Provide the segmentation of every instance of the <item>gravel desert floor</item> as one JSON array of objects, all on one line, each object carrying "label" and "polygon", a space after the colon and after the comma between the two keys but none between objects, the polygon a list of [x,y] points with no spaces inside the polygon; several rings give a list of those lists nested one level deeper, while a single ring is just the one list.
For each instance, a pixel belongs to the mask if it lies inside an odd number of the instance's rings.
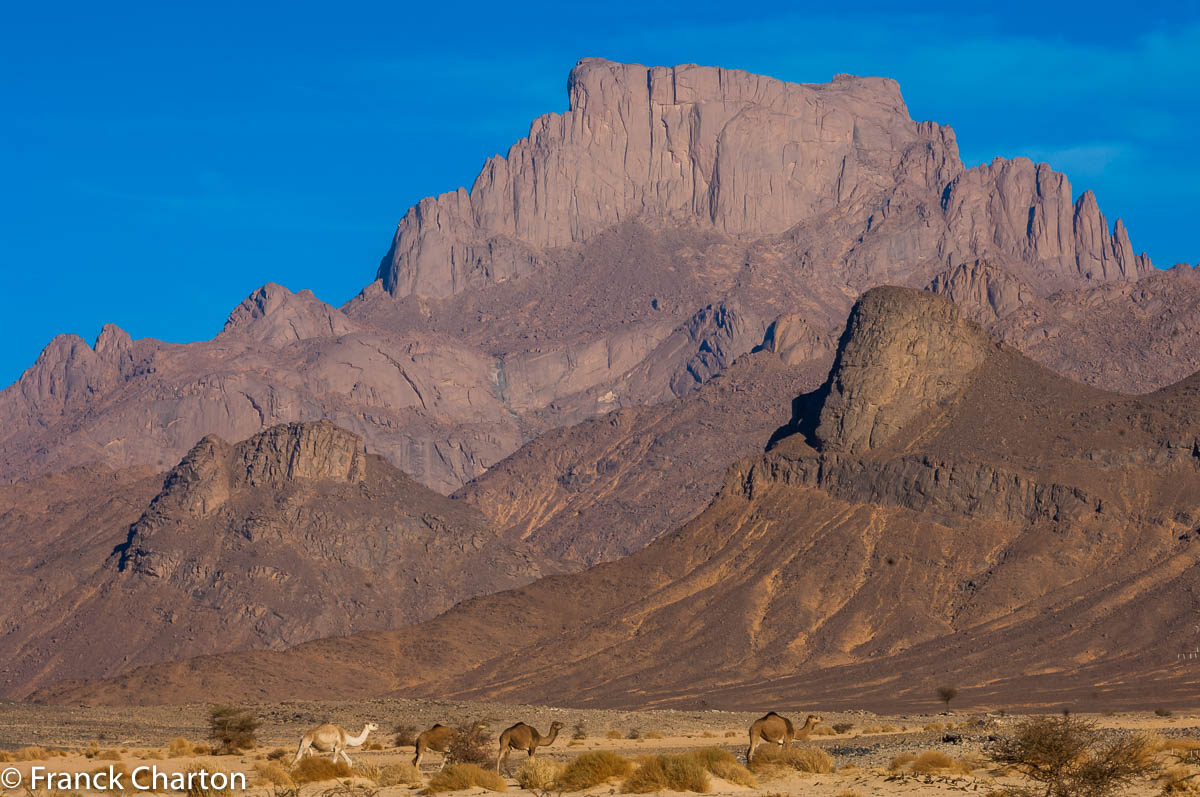
[{"label": "gravel desert floor", "polygon": [[[142,765],[170,774],[198,767],[210,772],[245,773],[247,790],[268,797],[382,797],[426,791],[443,758],[434,752],[423,761],[421,779],[398,785],[381,785],[380,772],[407,764],[413,757],[413,745],[395,745],[395,729],[407,726],[421,731],[436,722],[455,726],[477,720],[485,721],[493,735],[520,720],[546,732],[552,722],[562,722],[563,730],[552,745],[539,749],[538,758],[564,766],[586,752],[609,750],[636,761],[661,754],[676,755],[717,747],[744,761],[748,726],[759,714],[716,711],[618,711],[562,709],[550,707],[398,700],[347,703],[290,702],[246,707],[262,721],[255,748],[232,756],[207,754],[208,705],[187,705],[135,708],[50,707],[0,702],[0,762],[22,774],[20,785],[6,779],[4,794],[16,796],[85,794],[98,790],[30,787],[34,767],[57,773],[92,772],[112,766],[127,774]],[[846,797],[885,794],[988,794],[1029,781],[994,764],[988,751],[1020,718],[995,714],[959,712],[885,716],[864,712],[824,713],[815,733],[796,746],[821,748],[832,760],[833,772],[798,772],[786,766],[757,770],[750,786],[711,776],[704,794],[824,795]],[[337,722],[355,734],[369,720],[381,728],[361,747],[349,751],[356,767],[353,775],[296,786],[284,777],[303,731],[322,722]],[[1144,733],[1166,748],[1186,746],[1200,735],[1200,712],[1163,716],[1149,712],[1086,716],[1113,735]],[[954,762],[952,768],[912,772],[912,757],[929,752],[940,753]],[[1148,777],[1121,793],[1135,795],[1162,794],[1163,780]],[[578,792],[587,795],[626,793],[627,789],[621,777]],[[559,789],[523,789],[511,773],[504,775],[505,791],[543,795]],[[519,772],[526,755],[512,754],[511,772]],[[808,709],[784,712],[802,722]],[[192,792],[188,797],[214,797],[221,792]],[[138,790],[126,781],[125,793]]]}]

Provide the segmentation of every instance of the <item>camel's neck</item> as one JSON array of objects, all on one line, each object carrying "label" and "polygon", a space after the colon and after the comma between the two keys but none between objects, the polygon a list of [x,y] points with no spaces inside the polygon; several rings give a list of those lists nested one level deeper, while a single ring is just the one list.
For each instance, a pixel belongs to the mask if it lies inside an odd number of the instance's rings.
[{"label": "camel's neck", "polygon": [[365,725],[359,735],[350,737],[347,738],[347,746],[361,746],[367,738],[370,732],[369,726]]},{"label": "camel's neck", "polygon": [[806,738],[815,726],[815,721],[807,720],[797,735],[800,738]]},{"label": "camel's neck", "polygon": [[549,745],[553,743],[559,731],[557,728],[552,728],[550,734],[545,737],[539,737],[539,745]]}]

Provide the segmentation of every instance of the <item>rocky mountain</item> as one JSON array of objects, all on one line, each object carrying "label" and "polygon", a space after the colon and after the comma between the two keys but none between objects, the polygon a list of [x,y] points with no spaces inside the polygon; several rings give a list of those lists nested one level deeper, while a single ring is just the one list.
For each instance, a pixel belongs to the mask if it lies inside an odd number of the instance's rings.
[{"label": "rocky mountain", "polygon": [[[806,350],[800,365],[789,366],[777,354],[763,350],[744,357],[687,397],[642,407],[624,409],[540,435],[453,495],[478,507],[505,537],[529,545],[535,554],[573,571],[632,553],[700,513],[720,489],[730,462],[759,452],[790,416],[790,401],[797,391],[816,388],[833,354],[818,359]],[[800,339],[794,326],[781,323],[776,325],[790,352]]]},{"label": "rocky mountain", "polygon": [[0,656],[5,662],[3,694],[16,695],[57,678],[111,675],[133,666],[212,652],[287,646],[318,637],[392,628],[432,617],[464,599],[526,583],[546,572],[524,546],[501,541],[476,509],[427,490],[377,456],[365,453],[361,439],[327,421],[278,425],[234,445],[212,435],[202,439],[164,479],[139,471],[110,472],[92,468],[3,488],[0,524],[12,577],[5,580]]},{"label": "rocky mountain", "polygon": [[134,670],[110,681],[61,684],[38,692],[36,699],[55,702],[148,703],[220,698],[364,697],[387,694],[532,700],[562,705],[730,707],[779,702],[892,709],[929,705],[936,685],[956,684],[963,703],[1004,707],[1144,707],[1196,689],[1188,657],[1197,643],[1193,615],[1200,578],[1200,373],[1150,394],[1129,397],[1068,381],[985,333],[948,300],[930,293],[891,287],[871,290],[854,305],[825,384],[793,402],[792,416],[765,452],[734,464],[718,497],[695,519],[622,560],[466,602],[431,620],[392,632],[310,642],[288,650],[212,656]]},{"label": "rocky mountain", "polygon": [[[686,395],[781,330],[790,325],[789,357],[822,356],[859,293],[881,282],[966,291],[963,267],[985,261],[1001,281],[1025,286],[1003,300],[1006,314],[1061,291],[1120,290],[1152,271],[1119,221],[1112,229],[1088,191],[1075,199],[1067,177],[1020,158],[964,169],[950,127],[911,120],[895,81],[841,75],[826,84],[794,84],[733,70],[699,66],[651,67],[585,58],[570,72],[567,113],[538,117],[528,136],[485,164],[472,187],[423,200],[405,214],[374,282],[341,310],[270,283],[241,304],[215,339],[184,345],[136,340],[110,325],[91,347],[75,335],[55,338],[17,383],[0,392],[0,478],[8,481],[91,462],[166,468],[206,434],[239,440],[276,424],[325,418],[362,436],[369,448],[425,485],[448,494],[540,434],[623,408],[638,407]],[[1073,376],[1090,369],[1092,334],[1073,331],[1087,319],[1038,313],[1011,339]],[[1097,384],[1139,390],[1161,387],[1178,369],[1157,350],[1144,364],[1117,364],[1093,376]],[[1137,312],[1113,300],[1111,326],[1137,328]],[[1178,346],[1199,340],[1194,322],[1180,314]],[[1052,339],[1039,339],[1042,322],[1058,325]],[[1182,315],[1186,300],[1163,305]]]}]

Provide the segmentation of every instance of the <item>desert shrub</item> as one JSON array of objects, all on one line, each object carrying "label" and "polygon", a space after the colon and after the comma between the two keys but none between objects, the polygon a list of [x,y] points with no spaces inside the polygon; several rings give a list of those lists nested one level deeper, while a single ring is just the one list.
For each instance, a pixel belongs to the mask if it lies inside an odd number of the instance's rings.
[{"label": "desert shrub", "polygon": [[208,737],[217,744],[221,753],[233,753],[253,748],[255,744],[255,734],[261,723],[250,711],[236,706],[220,705],[210,709],[208,719],[210,732]]},{"label": "desert shrub", "polygon": [[515,777],[521,788],[536,791],[546,791],[555,783],[558,776],[563,770],[563,765],[545,757],[535,757],[525,760],[515,773]]},{"label": "desert shrub", "polygon": [[936,689],[937,697],[948,707],[950,703],[958,694],[957,688],[952,686],[941,686]]},{"label": "desert shrub", "polygon": [[571,739],[574,740],[583,740],[587,738],[587,733],[585,725],[581,722],[577,722],[573,727]]},{"label": "desert shrub", "polygon": [[309,755],[303,758],[291,769],[290,776],[296,785],[346,778],[353,776],[353,770],[343,761],[336,762],[322,756]]},{"label": "desert shrub", "polygon": [[854,724],[847,722],[842,722],[838,723],[835,723],[830,726],[837,734],[845,734],[854,728]]},{"label": "desert shrub", "polygon": [[727,730],[724,734],[725,738],[730,738],[738,736],[740,734],[736,731],[732,730]]},{"label": "desert shrub", "polygon": [[50,759],[50,754],[43,748],[39,746],[29,746],[20,749],[13,754],[14,761],[40,761]]},{"label": "desert shrub", "polygon": [[493,791],[506,791],[507,785],[503,778],[493,770],[487,770],[471,763],[455,763],[447,766],[429,780],[425,791],[430,794],[451,791],[458,791],[478,787]]},{"label": "desert shrub", "polygon": [[277,763],[271,762],[255,763],[256,784],[289,787],[294,785],[291,775]]},{"label": "desert shrub", "polygon": [[809,734],[813,736],[832,736],[837,735],[837,731],[833,727],[824,725],[818,725],[810,730]]},{"label": "desert shrub", "polygon": [[119,751],[110,749],[102,752],[94,756],[98,760],[120,761],[123,757]]},{"label": "desert shrub", "polygon": [[1150,743],[1142,736],[1125,736],[1107,740],[1094,723],[1065,714],[1060,717],[1034,717],[1018,723],[1013,735],[1002,739],[994,748],[993,757],[997,763],[1011,766],[1039,784],[1046,797],[1103,797],[1114,794],[1133,780],[1154,773],[1157,768]]},{"label": "desert shrub", "polygon": [[162,760],[164,757],[163,753],[159,750],[142,750],[138,755],[141,759],[148,760]]},{"label": "desert shrub", "polygon": [[266,755],[267,760],[272,761],[280,761],[285,759],[292,753],[284,748],[276,747],[268,753]]},{"label": "desert shrub", "polygon": [[637,728],[632,728],[626,733],[626,738],[632,740],[636,740],[641,738],[642,734],[641,730]]},{"label": "desert shrub", "polygon": [[6,763],[14,761],[13,755],[5,751],[0,750],[0,763]]},{"label": "desert shrub", "polygon": [[783,749],[773,746],[764,745],[757,748],[749,767],[752,772],[766,772],[788,768],[803,772],[828,774],[834,771],[835,763],[833,757],[819,747],[790,747]]},{"label": "desert shrub", "polygon": [[618,730],[614,729],[610,729],[606,732],[605,737],[610,740],[622,739],[625,738],[623,733]]},{"label": "desert shrub", "polygon": [[634,763],[627,758],[611,751],[594,751],[581,754],[568,764],[556,778],[556,789],[563,791],[580,791],[606,782],[611,778],[622,778],[627,777],[634,772]]},{"label": "desert shrub", "polygon": [[951,726],[946,723],[940,722],[932,722],[924,725],[922,730],[929,731],[939,731],[944,730]]},{"label": "desert shrub", "polygon": [[411,724],[397,724],[393,730],[393,744],[398,747],[407,746],[415,746],[417,741],[418,731],[416,727]]},{"label": "desert shrub", "polygon": [[214,751],[210,745],[201,742],[194,745],[192,753],[194,755],[203,756],[211,754]]},{"label": "desert shrub", "polygon": [[1159,707],[1154,710],[1155,714],[1160,717],[1169,717],[1173,716],[1173,712],[1163,707]]},{"label": "desert shrub", "polygon": [[363,749],[370,751],[382,751],[385,749],[384,745],[378,742],[373,742],[366,745]]},{"label": "desert shrub", "polygon": [[382,768],[377,779],[378,786],[387,787],[399,785],[405,785],[414,786],[421,785],[423,779],[418,769],[407,761],[389,765]]},{"label": "desert shrub", "polygon": [[[654,730],[650,730],[643,733],[643,738],[656,740],[664,738],[664,736],[661,732]],[[706,731],[701,735],[707,738],[710,738],[714,735]]]},{"label": "desert shrub", "polygon": [[487,727],[481,727],[481,722],[471,722],[458,726],[456,735],[448,747],[445,760],[449,764],[455,763],[481,765],[494,764],[496,743]]},{"label": "desert shrub", "polygon": [[687,755],[692,757],[711,774],[726,781],[740,785],[750,787],[756,786],[757,782],[753,774],[738,762],[737,758],[731,752],[718,748],[713,747],[691,752]]},{"label": "desert shrub", "polygon": [[689,791],[702,793],[709,791],[710,782],[708,772],[694,757],[677,755],[657,755],[644,757],[633,773],[625,781],[623,791],[630,793],[643,793],[668,790],[673,791]]}]

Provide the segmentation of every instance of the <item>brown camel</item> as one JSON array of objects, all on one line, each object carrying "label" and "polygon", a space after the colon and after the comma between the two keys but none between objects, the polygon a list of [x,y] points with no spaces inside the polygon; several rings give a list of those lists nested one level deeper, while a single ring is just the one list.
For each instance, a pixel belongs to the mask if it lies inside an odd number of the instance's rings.
[{"label": "brown camel", "polygon": [[791,721],[772,711],[752,724],[749,730],[749,746],[746,757],[747,763],[751,761],[755,747],[760,742],[778,744],[782,750],[793,740],[805,741],[817,723],[821,721],[821,717],[816,715],[808,715],[805,724],[800,730],[796,731]]},{"label": "brown camel", "polygon": [[500,773],[502,761],[506,771],[508,770],[508,756],[512,750],[525,750],[530,758],[534,757],[535,752],[538,747],[552,744],[563,727],[563,723],[556,721],[550,727],[549,735],[543,737],[536,729],[522,722],[517,723],[504,731],[500,737],[500,750],[497,760],[496,771]]},{"label": "brown camel", "polygon": [[[423,758],[426,752],[431,751],[442,753],[444,757],[450,746],[462,731],[458,729],[439,724],[435,724],[417,737],[415,745],[416,754],[412,763],[419,770]],[[468,733],[472,735],[488,727],[484,722],[476,722]],[[445,767],[447,760],[443,757],[442,766],[439,771]]]}]

